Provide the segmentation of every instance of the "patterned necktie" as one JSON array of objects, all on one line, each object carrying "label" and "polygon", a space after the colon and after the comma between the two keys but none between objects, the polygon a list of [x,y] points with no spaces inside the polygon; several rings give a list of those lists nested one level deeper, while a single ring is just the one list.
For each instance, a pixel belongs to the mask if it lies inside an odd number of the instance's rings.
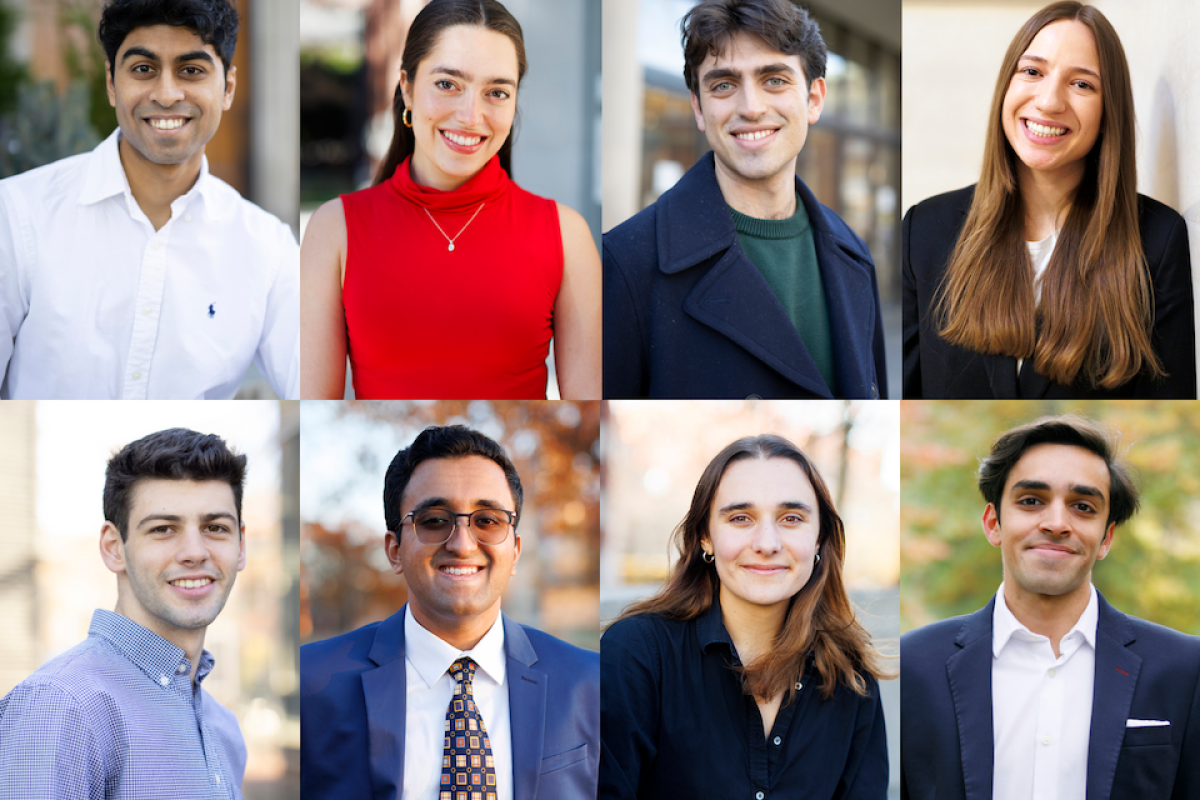
[{"label": "patterned necktie", "polygon": [[439,800],[496,800],[496,777],[490,740],[474,701],[472,680],[477,666],[470,658],[462,657],[453,663],[449,671],[455,681],[454,692],[446,714],[444,748],[440,785]]}]

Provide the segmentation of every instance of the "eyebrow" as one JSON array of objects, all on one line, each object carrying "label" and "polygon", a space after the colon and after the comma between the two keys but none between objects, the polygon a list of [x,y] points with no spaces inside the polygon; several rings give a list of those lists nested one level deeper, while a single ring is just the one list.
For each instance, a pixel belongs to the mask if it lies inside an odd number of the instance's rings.
[{"label": "eyebrow", "polygon": [[[741,78],[745,74],[741,71],[726,67],[719,67],[707,71],[701,81],[706,84],[714,80],[729,78]],[[786,73],[796,75],[796,70],[784,62],[778,62],[761,66],[755,69],[752,74],[757,77],[771,74]]]},{"label": "eyebrow", "polygon": [[[438,73],[447,74],[469,82],[475,79],[472,75],[456,68],[445,66],[436,66],[431,69],[431,73]],[[515,87],[517,83],[513,80],[505,77],[493,77],[486,82],[490,85],[497,84],[507,85]]]},{"label": "eyebrow", "polygon": [[[1049,484],[1043,481],[1037,480],[1028,479],[1015,482],[1012,488],[1014,492],[1018,490],[1028,490],[1049,491],[1051,488]],[[1082,484],[1073,484],[1070,488],[1071,493],[1079,495],[1098,498],[1104,500],[1106,495],[1098,488],[1093,486]]]},{"label": "eyebrow", "polygon": [[[735,511],[751,509],[756,507],[753,503],[747,502],[738,502],[729,504],[719,509],[717,514],[723,514]],[[779,509],[780,508],[810,512],[814,509],[807,504],[799,501],[785,501],[778,504]]]},{"label": "eyebrow", "polygon": [[[443,497],[431,497],[423,500],[412,509],[412,512],[422,511],[428,508],[444,508],[448,509],[454,504],[450,499]],[[501,504],[495,501],[487,499],[479,499],[473,502],[473,507],[506,510]]]},{"label": "eyebrow", "polygon": [[[157,62],[162,62],[162,58],[152,51],[142,46],[132,46],[122,55],[121,62],[122,64],[134,56],[139,56],[153,60]],[[175,64],[183,63],[191,61],[205,61],[211,64],[215,64],[214,60],[210,54],[203,50],[195,50],[180,55],[175,58]]]},{"label": "eyebrow", "polygon": [[[1018,64],[1022,61],[1031,61],[1039,64],[1046,65],[1050,62],[1043,56],[1023,54],[1020,58]],[[1097,81],[1101,80],[1101,76],[1097,72],[1086,67],[1078,66],[1074,66],[1069,69],[1075,72],[1080,72],[1094,77]]]},{"label": "eyebrow", "polygon": [[[138,529],[144,526],[149,522],[154,521],[177,522],[183,521],[183,517],[179,515],[165,514],[151,514],[139,521],[136,526]],[[202,524],[208,523],[222,519],[227,519],[236,523],[237,519],[233,514],[226,512],[212,512],[201,515],[200,519]]]}]

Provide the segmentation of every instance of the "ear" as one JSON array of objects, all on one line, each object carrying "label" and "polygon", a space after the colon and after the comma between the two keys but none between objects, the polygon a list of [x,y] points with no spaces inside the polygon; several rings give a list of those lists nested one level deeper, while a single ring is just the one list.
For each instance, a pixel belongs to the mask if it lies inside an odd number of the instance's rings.
[{"label": "ear", "polygon": [[101,530],[99,545],[101,557],[106,567],[112,572],[118,574],[125,572],[126,568],[125,552],[125,544],[121,538],[120,532],[116,525],[110,521],[106,521]]},{"label": "ear", "polygon": [[246,549],[245,526],[244,522],[240,523],[239,550],[239,558],[237,566],[237,571],[243,571],[246,565]]},{"label": "ear", "polygon": [[235,94],[237,79],[237,70],[236,66],[231,66],[225,76],[225,87],[223,103],[223,110],[228,111],[231,107]]},{"label": "ear", "polygon": [[407,71],[402,69],[400,73],[400,87],[405,106],[410,109],[413,107],[412,98],[412,86]]},{"label": "ear", "polygon": [[701,132],[705,132],[705,125],[699,99],[695,93],[691,93],[690,98],[696,121],[698,128]]},{"label": "ear", "polygon": [[713,552],[715,548],[713,547],[710,537],[706,535],[701,538],[700,543],[702,547],[702,550],[706,550],[708,552]]},{"label": "ear", "polygon": [[110,106],[116,108],[116,101],[115,88],[112,73],[111,62],[106,59],[104,69],[105,69],[106,91]]},{"label": "ear", "polygon": [[521,549],[521,540],[520,536],[514,534],[515,539],[514,544],[515,550],[513,563],[510,576],[515,576],[516,572],[517,564],[519,560]]},{"label": "ear", "polygon": [[1000,523],[997,511],[993,504],[989,503],[985,509],[982,518],[983,529],[985,536],[992,545],[997,547],[1001,545],[1000,528]]},{"label": "ear", "polygon": [[1115,531],[1116,522],[1111,522],[1108,526],[1103,540],[1099,548],[1098,553],[1097,560],[1103,560],[1110,550]]},{"label": "ear", "polygon": [[400,545],[397,534],[393,531],[389,531],[385,534],[384,541],[385,551],[389,562],[392,567],[394,574],[399,575],[403,573],[403,564],[400,554]]},{"label": "ear", "polygon": [[811,82],[809,89],[808,116],[808,124],[811,125],[816,123],[819,119],[823,109],[823,105],[826,94],[826,84],[824,78],[817,78]]}]

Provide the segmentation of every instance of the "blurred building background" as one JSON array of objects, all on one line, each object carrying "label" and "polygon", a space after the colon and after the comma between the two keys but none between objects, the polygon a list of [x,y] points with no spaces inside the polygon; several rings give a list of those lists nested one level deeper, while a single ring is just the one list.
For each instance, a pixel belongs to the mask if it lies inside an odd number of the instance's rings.
[{"label": "blurred building background", "polygon": [[298,638],[297,602],[299,518],[296,462],[299,414],[295,402],[150,402],[142,404],[63,401],[11,401],[0,405],[0,509],[0,604],[7,610],[0,631],[0,695],[5,694],[41,664],[85,640],[94,609],[116,607],[116,578],[101,561],[97,542],[104,519],[101,504],[106,460],[125,444],[157,430],[180,426],[218,434],[249,459],[242,514],[246,527],[247,563],[221,615],[207,631],[205,645],[218,664],[203,686],[237,716],[249,751],[243,792],[247,800],[287,800],[299,792]]},{"label": "blurred building background", "polygon": [[1192,634],[1200,634],[1200,539],[1194,524],[1200,513],[1200,407],[1194,402],[1153,401],[905,401],[902,405],[902,609],[904,630],[984,607],[1002,581],[1001,553],[985,539],[980,522],[986,503],[976,485],[977,460],[987,454],[998,434],[1044,415],[1078,411],[1105,424],[1119,434],[1120,450],[1130,462],[1142,494],[1141,511],[1116,531],[1109,555],[1095,566],[1092,581],[1109,602],[1123,612]]},{"label": "blurred building background", "polygon": [[[874,257],[883,305],[889,367],[889,385],[898,398],[900,383],[900,208],[900,0],[805,0],[804,5],[818,22],[829,53],[826,78],[828,91],[820,122],[809,128],[807,141],[799,156],[797,171],[822,203],[836,211],[867,243]],[[608,0],[604,5],[603,28],[605,106],[603,144],[604,173],[602,229],[608,230],[652,203],[711,148],[697,127],[684,79],[679,20],[695,4],[694,0]]]},{"label": "blurred building background", "polygon": [[385,526],[382,503],[385,471],[397,452],[408,445],[429,425],[465,424],[499,441],[515,464],[524,488],[524,505],[517,531],[523,540],[520,561],[503,597],[503,612],[519,623],[531,625],[582,647],[599,648],[598,573],[600,466],[600,402],[415,401],[371,402],[306,401],[302,403],[301,463],[302,521],[301,641],[326,639],[394,614],[408,600],[404,579],[392,572],[384,550]]},{"label": "blurred building background", "polygon": [[[904,211],[926,198],[978,182],[992,94],[1005,50],[1023,23],[1047,3],[1042,0],[903,0],[903,31],[905,58],[903,90],[904,181],[900,208]],[[1111,22],[1121,39],[1129,65],[1137,119],[1138,190],[1169,205],[1183,215],[1188,225],[1193,265],[1200,262],[1200,94],[1200,53],[1194,45],[1200,35],[1200,16],[1190,0],[1090,0]]]},{"label": "blurred building background", "polygon": [[[847,549],[843,576],[860,618],[883,653],[898,655],[900,555],[899,548],[899,401],[608,401],[605,427],[603,537],[601,547],[601,618],[607,625],[629,604],[659,590],[677,556],[670,534],[685,516],[703,469],[724,446],[741,437],[767,433],[782,435],[810,455],[827,484],[845,524]],[[881,685],[888,730],[889,761],[899,765],[899,681],[885,681]],[[889,797],[899,797],[899,771],[894,766]]]},{"label": "blurred building background", "polygon": [[[104,0],[0,0],[0,179],[93,148],[116,128],[116,118],[105,91],[104,52],[95,34]],[[211,172],[236,188],[243,196],[287,222],[298,236],[299,141],[296,122],[299,111],[297,0],[234,0],[240,15],[239,35],[233,63],[239,74],[232,108],[223,114],[220,128],[205,149]],[[275,395],[253,364],[237,395],[244,399],[275,399]]]}]

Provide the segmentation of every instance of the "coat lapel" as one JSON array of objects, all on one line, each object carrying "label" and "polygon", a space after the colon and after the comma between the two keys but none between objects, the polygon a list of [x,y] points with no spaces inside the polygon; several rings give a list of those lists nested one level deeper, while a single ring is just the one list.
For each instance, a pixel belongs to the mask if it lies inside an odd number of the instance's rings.
[{"label": "coat lapel", "polygon": [[521,626],[502,615],[504,627],[511,730],[514,786],[513,800],[533,800],[537,797],[543,749],[546,713],[547,675],[531,667],[538,660],[535,651]]},{"label": "coat lapel", "polygon": [[399,611],[383,622],[376,631],[375,639],[368,656],[377,668],[363,672],[361,678],[366,706],[371,787],[374,800],[397,800],[403,792],[404,744],[406,709],[406,670],[404,654],[404,606]]},{"label": "coat lapel", "polygon": [[967,618],[955,641],[961,649],[947,660],[947,671],[958,729],[965,794],[966,800],[991,800],[993,787],[994,745],[992,706],[992,623],[995,598],[989,604]]},{"label": "coat lapel", "polygon": [[1131,705],[1142,663],[1141,657],[1126,648],[1136,638],[1126,617],[1107,603],[1101,595],[1100,599],[1096,641],[1095,678],[1087,772],[1087,800],[1109,800]]}]

